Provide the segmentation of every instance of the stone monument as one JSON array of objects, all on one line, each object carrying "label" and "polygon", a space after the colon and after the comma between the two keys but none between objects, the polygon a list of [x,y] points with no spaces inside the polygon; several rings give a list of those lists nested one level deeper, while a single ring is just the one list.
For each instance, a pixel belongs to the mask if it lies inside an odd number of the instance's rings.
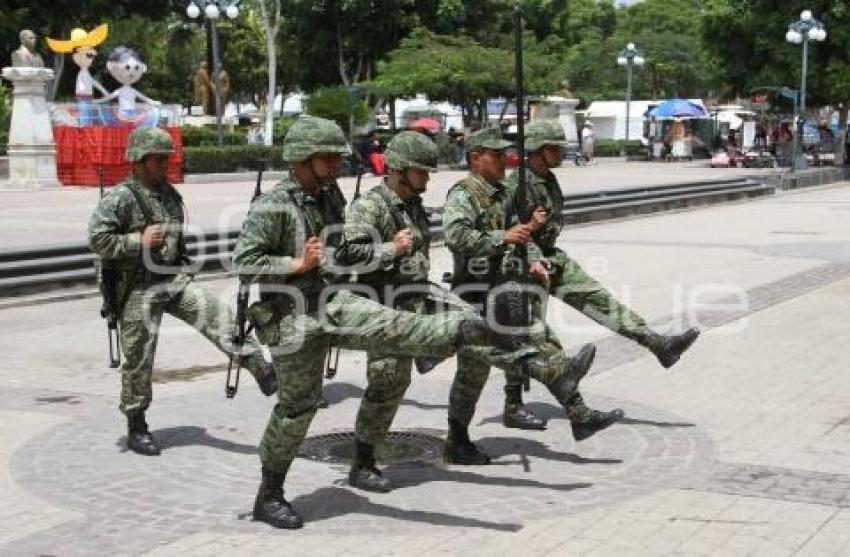
[{"label": "stone monument", "polygon": [[2,77],[12,82],[13,86],[12,116],[8,147],[9,167],[9,181],[0,182],[0,187],[32,189],[53,188],[60,187],[56,171],[56,150],[51,125],[50,114],[46,100],[46,85],[54,80],[53,69],[44,68],[43,59],[34,51],[36,36],[31,30],[23,30],[20,35],[22,46],[12,54],[13,67],[2,68]]}]

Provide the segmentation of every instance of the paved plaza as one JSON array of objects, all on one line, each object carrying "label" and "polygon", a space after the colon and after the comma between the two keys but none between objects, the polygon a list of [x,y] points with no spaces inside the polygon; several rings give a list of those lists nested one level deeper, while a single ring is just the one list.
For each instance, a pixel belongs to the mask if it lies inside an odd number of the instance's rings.
[{"label": "paved plaza", "polygon": [[[0,221],[4,224],[3,245],[6,249],[64,242],[79,242],[99,196],[98,187],[69,187],[53,191],[3,191],[0,207]],[[768,169],[711,169],[704,160],[688,163],[627,163],[620,159],[599,159],[595,165],[582,167],[566,164],[555,171],[567,193],[576,193],[621,188],[740,177],[744,175],[768,175],[783,171]],[[214,230],[238,228],[246,212],[255,186],[256,174],[244,173],[242,181],[216,181],[224,175],[213,175],[209,177],[187,176],[187,183],[178,186],[187,206],[188,224],[191,230]],[[423,195],[425,206],[442,207],[449,187],[467,174],[461,171],[443,170],[433,174],[427,192]],[[355,189],[356,178],[343,178],[338,182],[347,199],[352,199]],[[366,174],[361,181],[361,191],[366,192],[380,182],[381,178]],[[267,175],[263,188],[269,190],[284,173],[276,172]]]},{"label": "paved plaza", "polygon": [[[597,361],[582,387],[587,401],[599,408],[623,407],[625,421],[578,444],[550,396],[537,384],[526,397],[533,410],[551,419],[545,432],[522,432],[501,427],[503,373],[493,370],[470,431],[495,461],[488,467],[447,466],[439,460],[454,359],[424,376],[415,376],[394,425],[395,437],[415,436],[426,448],[421,459],[400,459],[385,472],[400,487],[390,494],[371,494],[347,487],[345,463],[329,462],[310,451],[324,439],[349,433],[365,383],[365,354],[343,351],[338,376],[324,387],[329,406],[315,417],[302,458],[296,459],[286,485],[287,496],[306,519],[303,531],[277,531],[249,519],[260,471],[255,449],[274,401],[261,396],[247,374],[235,400],[224,399],[224,359],[194,331],[167,316],[157,352],[153,403],[147,417],[164,450],[158,459],[125,452],[125,422],[118,411],[119,373],[107,367],[106,336],[96,297],[0,310],[0,352],[5,356],[0,375],[0,555],[577,555],[849,555],[850,545],[850,376],[847,372],[850,312],[850,182],[751,201],[569,228],[559,241],[585,268],[663,331],[698,325],[704,333],[677,366],[665,371],[650,354],[556,302],[549,304],[549,319],[571,350],[590,340],[599,346]],[[13,228],[27,219],[45,222],[44,240],[81,241],[93,191],[48,193],[46,215],[22,198],[41,194],[8,193],[0,219],[13,244],[32,238]],[[586,169],[562,169],[566,188],[635,186],[650,166],[612,163]],[[185,185],[189,210],[212,220],[213,210],[250,194],[251,184]],[[710,169],[672,165],[661,180],[697,181]],[[450,254],[441,246],[434,251],[433,278],[450,268]],[[235,299],[235,280],[207,282],[228,301]],[[451,176],[440,172],[433,181],[433,193]],[[598,181],[583,181],[580,172],[598,172]]]}]

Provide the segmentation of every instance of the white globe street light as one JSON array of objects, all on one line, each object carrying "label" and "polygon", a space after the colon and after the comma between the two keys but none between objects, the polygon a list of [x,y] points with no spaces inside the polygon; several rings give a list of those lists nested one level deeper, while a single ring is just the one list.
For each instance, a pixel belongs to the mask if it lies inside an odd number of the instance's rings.
[{"label": "white globe street light", "polygon": [[[630,105],[632,90],[632,67],[637,66],[639,67],[645,65],[645,59],[640,54],[633,42],[629,42],[624,49],[619,52],[617,59],[617,64],[626,67],[627,73],[626,108],[625,137],[627,143],[629,139],[630,115]],[[625,155],[625,143],[622,152]]]},{"label": "white globe street light", "polygon": [[222,118],[223,111],[220,80],[221,76],[218,36],[216,21],[222,16],[222,12],[230,19],[236,19],[240,14],[237,0],[191,0],[186,10],[187,16],[191,19],[198,19],[203,12],[209,24],[211,42],[208,46],[212,53],[212,82],[214,86],[214,92],[218,141],[219,146],[223,145]]},{"label": "white globe street light", "polygon": [[810,41],[820,42],[825,40],[827,36],[823,23],[814,18],[809,9],[801,11],[800,20],[790,24],[785,37],[787,42],[794,44],[802,44],[802,63],[799,112],[797,119],[798,125],[797,135],[794,145],[794,157],[793,166],[794,170],[805,168],[807,164],[802,148],[802,139],[804,127],[805,114],[808,45]]},{"label": "white globe street light", "polygon": [[195,3],[191,3],[187,8],[186,12],[188,17],[192,19],[197,19],[200,15],[201,12],[199,7]]}]

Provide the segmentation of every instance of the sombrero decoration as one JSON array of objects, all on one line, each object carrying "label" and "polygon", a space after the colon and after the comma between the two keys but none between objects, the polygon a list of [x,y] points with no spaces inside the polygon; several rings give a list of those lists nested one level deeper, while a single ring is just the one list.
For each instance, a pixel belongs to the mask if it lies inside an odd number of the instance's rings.
[{"label": "sombrero decoration", "polygon": [[70,40],[59,40],[47,38],[46,41],[50,49],[57,53],[71,53],[75,48],[86,47],[93,47],[97,46],[106,40],[108,33],[108,24],[101,24],[90,32],[84,30],[79,28],[72,29]]}]

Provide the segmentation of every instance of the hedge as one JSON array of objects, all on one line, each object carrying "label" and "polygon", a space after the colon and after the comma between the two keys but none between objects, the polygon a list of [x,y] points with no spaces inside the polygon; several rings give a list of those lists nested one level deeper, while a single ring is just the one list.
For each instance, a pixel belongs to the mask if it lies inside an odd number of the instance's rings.
[{"label": "hedge", "polygon": [[241,146],[217,147],[190,147],[184,149],[184,172],[188,174],[209,173],[224,173],[253,170],[258,170],[258,160],[263,159],[268,161],[266,168],[270,170],[280,170],[286,166],[282,158],[282,150],[280,146],[245,145]]},{"label": "hedge", "polygon": [[[217,129],[208,127],[182,126],[182,135],[184,147],[218,146],[218,141]],[[247,145],[247,137],[245,133],[223,131],[223,145]]]},{"label": "hedge", "polygon": [[594,155],[597,157],[607,157],[620,156],[623,148],[625,146],[627,156],[631,156],[637,154],[642,153],[645,149],[639,140],[629,140],[627,143],[625,140],[597,139],[594,144]]}]

